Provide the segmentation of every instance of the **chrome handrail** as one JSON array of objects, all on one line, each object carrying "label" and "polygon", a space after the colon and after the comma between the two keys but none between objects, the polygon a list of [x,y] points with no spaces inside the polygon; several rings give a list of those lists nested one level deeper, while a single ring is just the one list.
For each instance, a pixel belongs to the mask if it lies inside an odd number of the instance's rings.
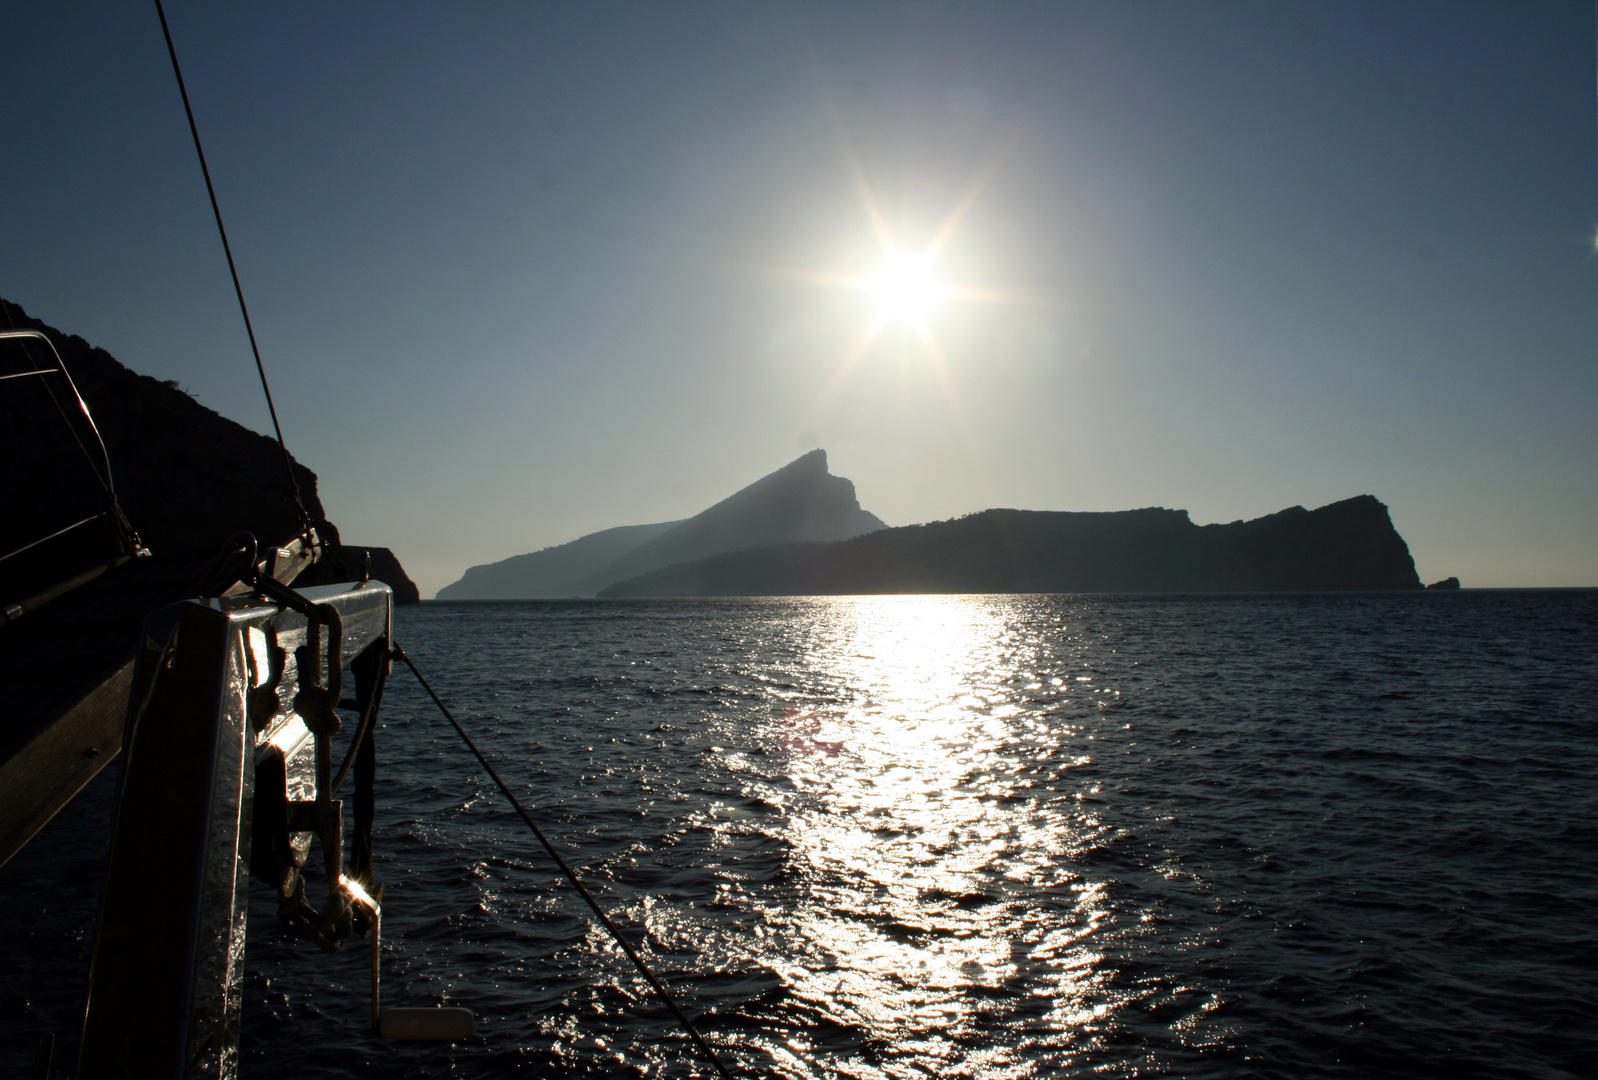
[{"label": "chrome handrail", "polygon": [[[101,465],[97,467],[89,450],[49,386],[45,386],[62,418],[102,487],[107,501],[107,509],[0,556],[0,563],[89,523],[108,516],[113,519],[119,536],[118,549],[123,555],[145,555],[149,553],[121,510],[115,489],[113,472],[105,442],[89,409],[51,338],[42,332],[30,329],[0,330],[0,341],[17,340],[30,366],[36,362],[26,343],[28,339],[36,339],[46,345],[55,362],[55,368],[42,368],[0,375],[0,381],[33,376],[43,379],[50,374],[61,374],[100,451]],[[8,619],[20,613],[19,605],[13,604],[6,609]]]},{"label": "chrome handrail", "polygon": [[91,522],[106,516],[107,511],[101,511],[30,542],[10,552],[0,555],[0,562],[21,554],[37,546]]},{"label": "chrome handrail", "polygon": [[[82,414],[95,438],[100,451],[104,468],[104,483],[114,497],[115,492],[111,466],[108,453],[102,437],[86,404],[51,339],[44,332],[28,329],[0,330],[0,340],[36,339],[44,343],[49,349],[56,362],[56,368],[66,381]],[[50,369],[42,369],[37,371],[23,372],[17,374],[43,376],[50,373]]]}]

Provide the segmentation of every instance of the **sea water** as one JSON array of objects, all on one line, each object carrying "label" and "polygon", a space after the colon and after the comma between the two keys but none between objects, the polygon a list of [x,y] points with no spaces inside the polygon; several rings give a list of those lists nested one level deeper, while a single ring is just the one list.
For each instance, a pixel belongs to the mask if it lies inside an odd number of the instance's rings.
[{"label": "sea water", "polygon": [[[737,1075],[753,1077],[1592,1077],[1598,1057],[1598,592],[1468,592],[1412,595],[860,597],[709,601],[432,603],[399,611],[396,636]],[[279,927],[269,890],[253,886],[240,1074],[248,1078],[587,1076],[708,1077],[708,1069],[402,667],[395,669],[379,734],[377,872],[385,884],[384,1002],[469,1007],[478,1033],[455,1046],[386,1043],[368,1032],[368,944],[328,956]],[[0,875],[0,914],[10,928],[0,980],[1,1073],[26,1075],[37,1030],[56,1030],[68,1060],[81,998],[111,783],[102,779]]]}]

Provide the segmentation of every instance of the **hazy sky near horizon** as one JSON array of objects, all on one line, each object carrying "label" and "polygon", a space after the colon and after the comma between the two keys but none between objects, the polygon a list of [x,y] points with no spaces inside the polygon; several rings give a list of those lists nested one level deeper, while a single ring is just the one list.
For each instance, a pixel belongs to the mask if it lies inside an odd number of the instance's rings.
[{"label": "hazy sky near horizon", "polygon": [[[1598,180],[1591,3],[1157,3],[203,4],[170,0],[168,14],[291,451],[318,473],[324,506],[350,542],[391,545],[428,596],[466,569],[607,527],[687,516],[817,445],[870,509],[895,526],[1000,506],[1077,511],[1176,506],[1206,524],[1371,493],[1388,503],[1426,581],[1457,573],[1468,585],[1598,585]],[[10,139],[0,170],[0,295],[260,432],[270,429],[152,4],[14,4],[0,86]],[[915,328],[879,327],[872,295],[848,284],[880,264],[883,238],[911,251],[939,241],[935,273],[957,290]]]}]

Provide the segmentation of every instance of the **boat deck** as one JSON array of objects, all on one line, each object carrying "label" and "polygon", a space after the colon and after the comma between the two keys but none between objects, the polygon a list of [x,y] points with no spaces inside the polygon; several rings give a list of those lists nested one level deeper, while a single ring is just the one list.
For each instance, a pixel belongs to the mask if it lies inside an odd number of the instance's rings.
[{"label": "boat deck", "polygon": [[119,752],[136,644],[142,621],[149,612],[194,595],[213,559],[205,554],[135,558],[0,626],[0,796],[0,864],[4,863]]}]

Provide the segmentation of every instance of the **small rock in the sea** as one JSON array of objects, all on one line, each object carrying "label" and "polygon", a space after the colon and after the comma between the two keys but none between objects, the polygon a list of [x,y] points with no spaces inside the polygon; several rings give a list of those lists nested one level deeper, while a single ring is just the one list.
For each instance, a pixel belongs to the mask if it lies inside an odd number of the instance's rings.
[{"label": "small rock in the sea", "polygon": [[1461,584],[1457,577],[1451,576],[1439,581],[1425,586],[1429,590],[1442,590],[1461,589]]}]

